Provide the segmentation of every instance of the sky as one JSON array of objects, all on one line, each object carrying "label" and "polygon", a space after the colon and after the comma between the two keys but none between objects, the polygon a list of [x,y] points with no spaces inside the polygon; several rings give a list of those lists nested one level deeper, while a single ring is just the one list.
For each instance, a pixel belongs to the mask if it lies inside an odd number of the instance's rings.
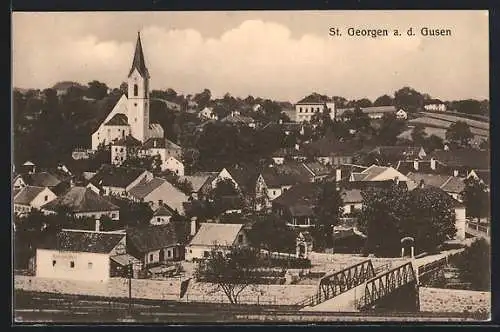
[{"label": "sky", "polygon": [[[173,88],[180,94],[195,94],[207,88],[217,97],[226,93],[243,98],[249,95],[294,102],[313,92],[350,99],[368,98],[372,100],[384,94],[391,95],[402,86],[409,86],[420,92],[445,100],[454,100],[472,98],[489,99],[489,36],[487,11],[375,11],[360,10],[356,11],[249,11],[213,12],[14,12],[12,20],[13,87],[45,89],[60,81],[74,81],[85,84],[93,80],[104,82],[111,87],[118,87],[126,78],[131,65],[137,34],[140,30],[146,62],[151,76],[151,89]],[[394,29],[399,29],[403,35],[399,37],[349,37],[346,30],[351,27],[361,29],[388,29],[391,35]],[[418,32],[422,27],[451,29],[453,35],[444,37],[422,37]],[[343,36],[335,37],[329,35],[329,27],[342,29]],[[406,32],[412,26],[417,32],[417,36],[407,37]]]}]

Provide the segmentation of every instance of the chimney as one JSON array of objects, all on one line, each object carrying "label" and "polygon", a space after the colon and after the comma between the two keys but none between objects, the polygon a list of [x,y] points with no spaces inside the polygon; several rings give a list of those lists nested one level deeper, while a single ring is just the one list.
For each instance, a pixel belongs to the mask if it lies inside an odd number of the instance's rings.
[{"label": "chimney", "polygon": [[191,222],[190,235],[193,236],[196,234],[197,230],[197,219],[196,217],[192,217],[191,220]]},{"label": "chimney", "polygon": [[422,188],[420,189],[424,188],[425,184],[423,179],[421,179],[419,184],[419,188]]},{"label": "chimney", "polygon": [[434,157],[433,156],[430,160],[430,167],[432,170],[436,170],[436,161]]},{"label": "chimney", "polygon": [[415,159],[413,162],[413,166],[416,171],[418,171],[419,166],[419,162],[418,159]]},{"label": "chimney", "polygon": [[95,232],[100,232],[100,221],[101,220],[97,219],[95,221]]},{"label": "chimney", "polygon": [[459,173],[459,171],[458,170],[454,170],[453,172],[453,176],[456,177],[458,177]]},{"label": "chimney", "polygon": [[335,175],[336,182],[340,182],[342,178],[342,172],[340,168],[339,168],[337,169],[336,170],[336,177]]}]

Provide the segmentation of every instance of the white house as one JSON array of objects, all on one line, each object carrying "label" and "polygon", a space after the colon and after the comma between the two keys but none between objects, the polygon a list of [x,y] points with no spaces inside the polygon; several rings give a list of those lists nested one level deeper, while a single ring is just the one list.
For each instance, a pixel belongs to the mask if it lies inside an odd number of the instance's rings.
[{"label": "white house", "polygon": [[[142,152],[141,153],[142,155],[151,156],[159,156],[161,163],[160,165],[162,170],[167,169],[167,162],[170,157],[176,158],[175,159],[180,162],[182,159],[182,147],[169,140],[165,138],[151,138],[145,142],[141,148]],[[172,161],[170,161],[170,165],[173,166]]]},{"label": "white house", "polygon": [[201,226],[185,249],[185,260],[190,261],[205,258],[209,256],[211,250],[215,249],[228,250],[233,246],[248,246],[248,238],[242,224],[226,224],[206,223],[202,223]]},{"label": "white house", "polygon": [[162,165],[162,170],[168,170],[179,176],[184,176],[184,166],[182,162],[173,156],[170,156]]},{"label": "white house", "polygon": [[111,164],[119,166],[123,164],[128,158],[135,157],[138,155],[138,152],[141,145],[141,142],[129,135],[127,137],[121,138],[117,140],[112,143],[111,150]]},{"label": "white house", "polygon": [[48,203],[57,198],[56,194],[53,193],[50,189],[45,187],[26,186],[19,189],[14,189],[14,195],[13,199],[14,203],[14,213],[21,216],[29,213],[33,208],[40,209],[42,205]]},{"label": "white house", "polygon": [[309,122],[314,115],[318,113],[322,113],[327,109],[330,113],[330,117],[332,120],[335,119],[335,115],[336,111],[334,102],[329,99],[325,99],[318,95],[313,94],[304,98],[295,104],[295,119],[291,119],[297,122],[302,122],[304,121]]},{"label": "white house", "polygon": [[180,215],[184,214],[184,206],[182,204],[189,201],[189,197],[170,183],[164,179],[155,177],[148,181],[142,182],[129,190],[129,198],[135,201],[148,203],[155,209],[163,205],[166,205],[173,211],[177,210]]},{"label": "white house", "polygon": [[76,186],[71,188],[63,195],[42,206],[41,208],[44,213],[55,213],[62,208],[78,218],[89,217],[96,219],[106,216],[113,220],[119,220],[119,207],[112,203],[105,197],[99,195],[89,188]]},{"label": "white house", "polygon": [[113,256],[122,255],[126,253],[126,234],[118,232],[109,232],[70,230],[64,230],[56,234],[47,238],[36,250],[36,277],[46,278],[85,281],[94,281],[107,282],[111,274],[111,260]]},{"label": "white house", "polygon": [[213,107],[205,107],[199,112],[198,116],[200,119],[207,120],[218,120],[218,117],[216,113],[214,112]]},{"label": "white house", "polygon": [[396,117],[397,119],[401,119],[406,120],[408,115],[407,116],[407,112],[402,109],[399,109],[396,113]]},{"label": "white house", "polygon": [[166,207],[162,205],[155,211],[150,221],[150,225],[154,226],[167,224],[169,223],[172,216],[172,214]]},{"label": "white house", "polygon": [[424,109],[428,111],[441,111],[443,112],[447,110],[447,108],[445,104],[443,103],[434,103],[430,104],[424,105]]},{"label": "white house", "polygon": [[131,134],[136,139],[142,142],[146,141],[149,137],[163,137],[163,129],[157,124],[150,124],[149,114],[150,112],[150,86],[149,82],[150,76],[146,65],[141,42],[140,35],[138,34],[133,63],[128,75],[128,96],[122,95],[118,102],[92,135],[92,149],[95,150],[102,144],[107,144]]},{"label": "white house", "polygon": [[341,192],[341,197],[343,201],[343,214],[346,215],[351,215],[349,214],[356,212],[354,211],[359,211],[362,209],[362,205],[363,199],[361,195],[361,190],[357,189],[342,189]]}]

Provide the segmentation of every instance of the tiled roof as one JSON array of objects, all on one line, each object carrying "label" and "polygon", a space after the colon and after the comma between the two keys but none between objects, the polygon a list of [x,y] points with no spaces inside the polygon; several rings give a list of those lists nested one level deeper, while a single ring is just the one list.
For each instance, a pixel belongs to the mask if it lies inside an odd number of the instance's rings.
[{"label": "tiled roof", "polygon": [[290,207],[291,206],[309,205],[311,206],[315,204],[318,196],[321,191],[321,185],[318,183],[309,183],[304,183],[298,184],[294,186],[285,192],[274,200],[273,199],[273,204],[277,204]]},{"label": "tiled roof", "polygon": [[154,212],[153,217],[162,216],[172,216],[172,214],[165,206],[161,206]]},{"label": "tiled roof", "polygon": [[313,142],[304,146],[304,149],[311,152],[312,154],[320,156],[331,156],[329,155],[339,156],[354,155],[361,147],[354,143],[345,141],[343,142],[331,137],[325,137],[315,142]]},{"label": "tiled roof", "polygon": [[96,174],[91,178],[90,182],[98,187],[105,186],[109,186],[121,188],[124,188],[128,186],[142,174],[146,171],[144,169],[127,167],[116,167],[108,165],[103,165]]},{"label": "tiled roof", "polygon": [[30,174],[23,177],[26,183],[27,183],[32,186],[45,187],[54,187],[60,184],[61,182],[57,177],[50,173],[46,172],[38,172],[36,173]]},{"label": "tiled roof", "polygon": [[142,182],[133,187],[129,190],[129,194],[134,197],[140,199],[142,199],[148,195],[166,182],[166,180],[159,178],[156,177],[146,182]]},{"label": "tiled roof", "polygon": [[417,158],[420,151],[421,147],[398,146],[378,146],[371,152],[386,156],[391,157],[393,156],[402,159]]},{"label": "tiled roof", "polygon": [[138,264],[141,262],[138,259],[128,254],[124,254],[120,255],[116,255],[109,258],[122,266],[127,266],[131,264],[132,263]]},{"label": "tiled roof", "polygon": [[65,194],[50,202],[42,206],[43,209],[54,211],[61,207],[67,208],[70,212],[90,212],[113,211],[119,210],[119,207],[112,203],[107,199],[99,195],[89,188],[76,186],[69,189]]},{"label": "tiled roof", "polygon": [[226,169],[242,190],[248,193],[255,190],[255,184],[257,179],[259,175],[259,172],[256,166],[252,165],[232,165],[234,166],[226,168]]},{"label": "tiled roof", "polygon": [[169,224],[136,228],[131,228],[127,229],[127,240],[142,253],[144,253],[155,250],[178,244],[179,240],[174,223],[169,223]]},{"label": "tiled roof", "polygon": [[62,231],[54,235],[52,235],[45,239],[39,247],[41,249],[45,249],[61,251],[78,252],[103,253],[109,253],[125,236],[125,234],[95,232],[73,231]]},{"label": "tiled roof", "polygon": [[142,143],[140,141],[129,135],[128,135],[125,137],[120,139],[113,144],[113,145],[122,146],[140,146]]},{"label": "tiled roof", "polygon": [[298,205],[293,205],[288,207],[291,216],[296,217],[303,217],[314,216],[315,214],[314,209],[311,205],[297,204]]},{"label": "tiled roof", "polygon": [[447,192],[452,193],[461,193],[465,188],[465,184],[462,178],[447,175],[433,174],[420,173],[416,172],[414,173],[412,172],[407,174],[408,178],[415,182],[415,185],[418,187],[423,180],[424,187],[429,186],[436,187],[442,189]]},{"label": "tiled roof", "polygon": [[127,116],[126,115],[121,113],[116,113],[107,123],[106,121],[105,125],[112,126],[124,126],[129,125]]},{"label": "tiled roof", "polygon": [[14,204],[29,205],[45,188],[46,187],[27,186],[23,188],[22,188],[20,192],[15,196],[14,200]]},{"label": "tiled roof", "polygon": [[179,150],[182,149],[180,146],[169,140],[165,138],[150,138],[143,144],[142,148],[144,149],[159,148],[163,148]]},{"label": "tiled roof", "polygon": [[482,170],[490,168],[490,156],[488,151],[484,151],[468,148],[464,149],[448,150],[449,151],[441,150],[435,151],[431,154],[434,158],[450,167],[468,167],[473,169]]},{"label": "tiled roof", "polygon": [[243,224],[224,224],[206,223],[202,223],[200,228],[196,234],[191,241],[189,245],[211,246],[217,244],[217,245],[230,246],[234,243],[238,234],[244,226]]},{"label": "tiled roof", "polygon": [[302,164],[309,170],[313,172],[315,176],[318,176],[327,175],[331,173],[331,169],[322,164],[318,162],[306,162]]},{"label": "tiled roof", "polygon": [[216,173],[211,173],[209,174],[196,174],[189,176],[185,176],[184,179],[191,183],[194,192],[198,192],[207,181],[208,179],[212,178],[218,174]]},{"label": "tiled roof", "polygon": [[288,162],[281,165],[275,166],[276,173],[281,176],[285,176],[289,178],[294,178],[297,183],[302,183],[309,182],[313,176],[309,170],[301,163],[292,161],[293,162]]},{"label": "tiled roof", "polygon": [[287,174],[281,174],[275,170],[277,169],[273,167],[271,168],[267,168],[262,171],[261,174],[268,188],[275,188],[288,185],[293,185],[298,183],[298,182],[294,176]]}]

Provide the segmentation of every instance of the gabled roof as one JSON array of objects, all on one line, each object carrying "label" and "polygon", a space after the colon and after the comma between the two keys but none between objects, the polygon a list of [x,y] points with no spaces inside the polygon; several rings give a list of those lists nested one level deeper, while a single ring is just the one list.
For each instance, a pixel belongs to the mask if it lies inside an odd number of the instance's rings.
[{"label": "gabled roof", "polygon": [[282,186],[293,185],[298,183],[297,179],[293,176],[289,174],[281,174],[277,171],[275,167],[270,167],[264,169],[261,174],[268,188],[277,188]]},{"label": "gabled roof", "polygon": [[376,178],[388,170],[391,169],[400,174],[401,174],[401,176],[399,180],[403,181],[405,180],[405,176],[395,169],[391,167],[386,167],[374,165],[371,165],[371,166],[359,173],[358,173],[353,172],[352,175],[353,179],[354,177],[354,181],[375,181],[394,180],[392,179],[383,179],[375,180]]},{"label": "gabled roof", "polygon": [[256,166],[250,165],[234,165],[226,169],[242,190],[248,193],[253,191],[255,188],[255,182],[259,175],[259,171]]},{"label": "gabled roof", "polygon": [[137,69],[140,75],[144,78],[150,78],[148,70],[146,66],[141,42],[140,33],[138,32],[137,40],[136,45],[134,56],[131,69],[128,76],[129,76],[133,73],[134,69]]},{"label": "gabled roof", "polygon": [[59,208],[63,207],[74,213],[83,212],[119,211],[119,207],[109,201],[105,198],[99,195],[89,188],[76,186],[69,189],[65,194],[50,202],[42,206],[43,209],[55,211]]},{"label": "gabled roof", "polygon": [[32,185],[30,186],[47,187],[54,187],[60,184],[61,182],[57,177],[50,173],[46,172],[39,172],[31,174],[30,174],[23,176],[23,178],[27,184]]},{"label": "gabled roof", "polygon": [[164,216],[172,216],[172,214],[166,207],[162,205],[154,212],[153,217]]},{"label": "gabled roof", "polygon": [[360,189],[356,189],[352,188],[352,189],[343,188],[341,191],[341,196],[344,203],[344,204],[351,203],[361,203],[363,200]]},{"label": "gabled roof", "polygon": [[415,182],[417,188],[423,180],[424,186],[430,186],[439,188],[449,193],[461,193],[465,188],[465,184],[462,178],[459,178],[454,176],[435,174],[428,174],[415,172],[408,173],[408,178]]},{"label": "gabled roof", "polygon": [[127,126],[129,125],[128,121],[128,117],[124,114],[120,113],[116,113],[111,119],[105,123],[105,125],[110,126]]},{"label": "gabled roof", "polygon": [[155,177],[149,181],[145,182],[141,182],[129,190],[129,194],[134,197],[140,199],[142,199],[148,195],[167,181],[163,179]]},{"label": "gabled roof", "polygon": [[98,187],[107,186],[122,188],[125,188],[129,185],[145,172],[144,169],[128,167],[118,167],[107,165],[103,165],[94,176],[90,180],[91,183]]},{"label": "gabled roof", "polygon": [[14,204],[29,205],[30,205],[33,200],[44,190],[46,189],[45,187],[27,186],[23,187],[14,198]]},{"label": "gabled roof", "polygon": [[218,245],[229,246],[233,245],[239,232],[241,231],[244,225],[242,224],[225,224],[205,223],[201,223],[201,227],[191,241],[189,245],[212,246],[216,244]]},{"label": "gabled roof", "polygon": [[277,204],[288,207],[295,206],[313,206],[317,201],[318,196],[321,191],[321,185],[318,183],[304,183],[298,184],[286,191],[281,195],[274,200],[273,199],[273,204]]},{"label": "gabled roof", "polygon": [[103,253],[110,253],[125,236],[125,234],[107,233],[100,232],[70,231],[62,231],[54,235],[48,236],[38,248],[43,249],[55,250],[59,251],[78,252]]},{"label": "gabled roof", "polygon": [[179,243],[179,238],[174,224],[172,223],[162,225],[131,228],[127,229],[127,240],[138,250],[142,253],[147,253],[147,252],[163,248],[176,245]]},{"label": "gabled roof", "polygon": [[318,162],[306,162],[302,164],[304,165],[304,166],[316,176],[328,175],[331,173],[331,169],[322,164]]},{"label": "gabled roof", "polygon": [[23,166],[35,166],[35,164],[34,163],[30,161],[25,161],[27,162],[23,163]]},{"label": "gabled roof", "polygon": [[297,183],[303,183],[310,182],[313,176],[309,170],[305,167],[303,163],[292,161],[283,164],[275,166],[276,173],[282,176],[293,177]]},{"label": "gabled roof", "polygon": [[190,176],[185,176],[184,179],[191,183],[194,192],[198,192],[202,187],[209,179],[213,180],[217,174],[216,172],[213,172],[209,173],[202,173],[194,174]]},{"label": "gabled roof", "polygon": [[361,147],[357,144],[352,142],[346,141],[342,142],[332,137],[325,137],[319,140],[305,145],[304,149],[311,152],[312,154],[320,156],[331,156],[329,155],[337,156],[354,155]]},{"label": "gabled roof", "polygon": [[474,169],[481,170],[490,169],[490,160],[489,151],[485,151],[468,148],[463,149],[449,150],[448,151],[442,150],[438,150],[433,152],[431,156],[450,167],[468,167]]}]

